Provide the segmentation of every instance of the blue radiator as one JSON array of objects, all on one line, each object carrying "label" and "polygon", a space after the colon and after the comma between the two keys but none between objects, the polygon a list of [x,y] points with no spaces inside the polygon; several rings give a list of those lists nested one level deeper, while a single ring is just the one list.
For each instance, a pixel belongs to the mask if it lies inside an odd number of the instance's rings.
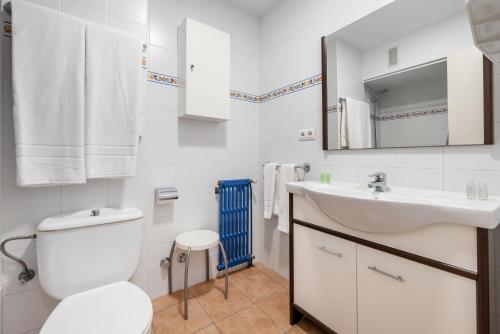
[{"label": "blue radiator", "polygon": [[[219,181],[217,191],[219,194],[219,232],[221,241],[227,254],[228,267],[230,268],[247,262],[252,265],[252,190],[251,186],[252,182],[250,179],[241,179],[237,180],[227,180]],[[225,269],[223,258],[221,253],[219,253],[219,262],[217,269],[220,271]]]}]

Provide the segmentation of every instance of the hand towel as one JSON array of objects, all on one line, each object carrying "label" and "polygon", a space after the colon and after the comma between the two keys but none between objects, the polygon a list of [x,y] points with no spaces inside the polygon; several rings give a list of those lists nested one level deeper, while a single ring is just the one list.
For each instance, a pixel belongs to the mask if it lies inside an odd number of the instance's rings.
[{"label": "hand towel", "polygon": [[53,10],[21,0],[12,0],[12,79],[14,103],[13,107],[17,166],[17,184],[22,187],[29,186],[43,186],[65,184],[85,183],[84,142],[84,94],[85,72],[85,24],[80,20]]},{"label": "hand towel", "polygon": [[286,183],[291,182],[297,181],[295,170],[295,164],[281,164],[280,170],[279,189],[279,202],[278,225],[278,230],[285,233],[289,233],[289,198],[288,194],[286,190]]},{"label": "hand towel", "polygon": [[95,24],[88,23],[86,33],[85,137],[85,157],[87,178],[110,178],[135,176],[139,133],[140,111],[142,107],[142,67],[141,63],[142,47],[142,41],[135,36]]},{"label": "hand towel", "polygon": [[348,138],[347,131],[348,133],[347,122],[347,118],[346,103],[344,99],[340,102],[340,127],[339,125],[340,133],[340,144],[339,142],[340,148],[347,148],[349,147]]},{"label": "hand towel", "polygon": [[346,98],[347,124],[348,147],[352,149],[372,148],[372,130],[370,114],[370,107],[368,103],[350,98]]},{"label": "hand towel", "polygon": [[271,219],[274,211],[276,195],[277,194],[276,189],[277,174],[277,170],[278,164],[276,163],[266,163],[264,166],[264,219]]}]

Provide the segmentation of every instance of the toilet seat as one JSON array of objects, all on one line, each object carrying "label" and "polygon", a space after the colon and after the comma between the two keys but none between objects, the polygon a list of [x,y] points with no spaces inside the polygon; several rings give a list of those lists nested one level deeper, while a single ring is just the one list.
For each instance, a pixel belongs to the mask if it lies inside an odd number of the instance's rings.
[{"label": "toilet seat", "polygon": [[112,333],[129,334],[145,334],[149,332],[153,314],[151,300],[141,289],[129,282],[122,281],[72,295],[62,300],[50,315],[39,334],[108,334]]}]

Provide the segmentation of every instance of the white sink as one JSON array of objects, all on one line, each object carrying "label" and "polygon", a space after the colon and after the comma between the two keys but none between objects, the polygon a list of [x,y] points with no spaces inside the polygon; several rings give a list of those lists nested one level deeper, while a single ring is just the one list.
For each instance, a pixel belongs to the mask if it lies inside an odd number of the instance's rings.
[{"label": "white sink", "polygon": [[352,183],[334,183],[326,185],[316,182],[293,182],[287,184],[287,192],[302,195],[311,200],[328,216],[346,227],[360,231],[380,233],[401,232],[417,229],[432,224],[459,224],[490,229],[494,229],[498,225],[500,217],[500,197],[492,197],[488,200],[467,200],[465,193],[449,192],[399,187],[391,187],[390,191],[376,194],[366,186]]}]

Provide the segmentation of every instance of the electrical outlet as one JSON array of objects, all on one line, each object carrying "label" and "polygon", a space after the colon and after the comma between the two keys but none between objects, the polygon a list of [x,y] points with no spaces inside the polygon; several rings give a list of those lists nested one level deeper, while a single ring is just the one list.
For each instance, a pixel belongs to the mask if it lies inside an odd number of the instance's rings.
[{"label": "electrical outlet", "polygon": [[302,141],[315,140],[316,138],[316,129],[314,128],[308,128],[306,129],[300,129],[299,132],[299,140]]}]

